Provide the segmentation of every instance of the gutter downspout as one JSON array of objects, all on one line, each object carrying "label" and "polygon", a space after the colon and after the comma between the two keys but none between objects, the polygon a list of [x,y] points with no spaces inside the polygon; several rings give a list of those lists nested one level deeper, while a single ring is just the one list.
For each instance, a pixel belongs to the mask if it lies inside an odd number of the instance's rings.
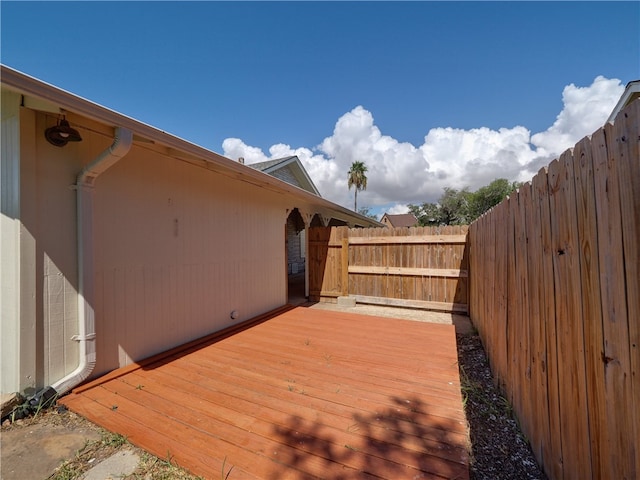
[{"label": "gutter downspout", "polygon": [[[77,239],[78,283],[78,334],[71,338],[79,342],[79,365],[73,372],[50,386],[56,394],[61,395],[85,380],[92,372],[96,364],[95,316],[93,307],[95,298],[94,279],[93,211],[93,197],[94,185],[97,177],[125,156],[130,150],[133,139],[133,131],[117,126],[113,144],[101,153],[78,174],[75,187],[77,196]],[[41,396],[48,396],[54,393],[49,390],[49,394],[41,394]]]}]

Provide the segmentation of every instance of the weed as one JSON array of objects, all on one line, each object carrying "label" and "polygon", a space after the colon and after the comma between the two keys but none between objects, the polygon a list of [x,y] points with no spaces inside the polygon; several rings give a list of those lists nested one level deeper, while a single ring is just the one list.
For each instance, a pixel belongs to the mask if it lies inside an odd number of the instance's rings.
[{"label": "weed", "polygon": [[132,477],[126,477],[132,480],[145,480],[149,479],[158,480],[205,480],[201,477],[192,475],[172,462],[172,457],[168,452],[168,459],[162,460],[145,452],[142,454],[137,473]]},{"label": "weed", "polygon": [[68,462],[60,466],[54,477],[50,477],[54,480],[72,480],[78,477],[80,473],[76,467],[72,463]]},{"label": "weed", "polygon": [[55,405],[59,395],[51,388],[48,389],[29,399],[25,399],[22,404],[18,405],[8,416],[12,424],[17,420],[32,416],[35,420],[40,413]]},{"label": "weed", "polygon": [[53,397],[47,398],[44,396],[40,397],[33,414],[34,418],[36,418],[42,410],[46,409],[52,406],[56,403],[58,396],[57,392]]},{"label": "weed", "polygon": [[118,448],[128,442],[127,438],[122,435],[117,433],[105,432],[102,437],[102,441],[104,445],[112,447]]},{"label": "weed", "polygon": [[311,342],[309,338],[308,337],[305,341],[305,345],[309,346]]}]

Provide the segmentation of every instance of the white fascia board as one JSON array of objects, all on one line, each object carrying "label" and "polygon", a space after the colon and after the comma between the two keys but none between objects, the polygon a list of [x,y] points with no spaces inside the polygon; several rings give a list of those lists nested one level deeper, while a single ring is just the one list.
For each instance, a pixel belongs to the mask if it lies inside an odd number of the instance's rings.
[{"label": "white fascia board", "polygon": [[614,108],[607,120],[607,123],[613,123],[615,119],[619,112],[636,98],[640,97],[640,80],[636,80],[628,83],[621,97]]}]

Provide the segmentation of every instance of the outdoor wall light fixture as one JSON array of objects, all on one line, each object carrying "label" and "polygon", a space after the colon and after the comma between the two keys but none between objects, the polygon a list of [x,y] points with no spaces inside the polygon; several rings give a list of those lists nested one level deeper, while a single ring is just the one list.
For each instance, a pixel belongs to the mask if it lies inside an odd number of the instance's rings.
[{"label": "outdoor wall light fixture", "polygon": [[70,127],[69,123],[64,116],[61,120],[59,119],[56,125],[45,130],[45,137],[49,143],[58,147],[63,147],[69,142],[76,142],[83,141],[78,131]]}]

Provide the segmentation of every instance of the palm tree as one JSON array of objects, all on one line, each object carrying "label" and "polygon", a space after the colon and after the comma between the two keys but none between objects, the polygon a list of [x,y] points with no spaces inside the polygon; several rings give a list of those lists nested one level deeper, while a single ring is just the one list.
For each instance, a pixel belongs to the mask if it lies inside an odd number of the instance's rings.
[{"label": "palm tree", "polygon": [[348,173],[348,187],[350,190],[352,186],[355,186],[355,192],[354,211],[358,212],[357,211],[357,192],[360,190],[366,190],[367,184],[367,178],[366,176],[367,168],[364,162],[354,161],[351,166],[350,170]]}]

